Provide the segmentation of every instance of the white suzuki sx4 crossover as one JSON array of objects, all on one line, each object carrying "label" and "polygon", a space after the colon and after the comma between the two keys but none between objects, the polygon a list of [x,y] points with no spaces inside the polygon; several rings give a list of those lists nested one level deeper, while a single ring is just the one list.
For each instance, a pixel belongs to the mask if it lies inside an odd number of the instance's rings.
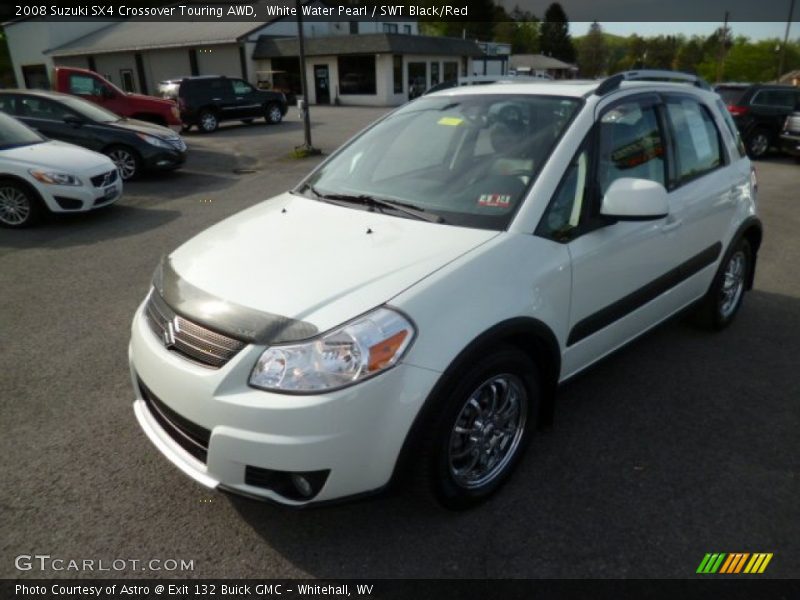
[{"label": "white suzuki sx4 crossover", "polygon": [[601,82],[504,83],[450,89],[424,96],[387,115],[335,152],[295,188],[218,223],[165,257],[155,272],[152,288],[134,316],[129,353],[138,422],[154,445],[180,470],[206,486],[290,505],[321,503],[379,491],[398,481],[422,481],[445,507],[464,508],[487,498],[507,479],[538,426],[550,421],[557,385],[683,309],[693,308],[698,322],[717,330],[731,323],[752,283],[762,231],[756,212],[756,178],[733,123],[719,97],[696,77],[666,71],[620,73]]}]

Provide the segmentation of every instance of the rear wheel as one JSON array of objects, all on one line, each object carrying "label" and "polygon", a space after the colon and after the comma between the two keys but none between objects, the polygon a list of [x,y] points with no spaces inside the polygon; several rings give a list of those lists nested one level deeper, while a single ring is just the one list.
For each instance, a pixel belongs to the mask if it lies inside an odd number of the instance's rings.
[{"label": "rear wheel", "polygon": [[747,150],[748,154],[751,158],[758,159],[763,158],[767,153],[771,144],[771,139],[769,133],[763,129],[757,129],[747,137]]},{"label": "rear wheel", "polygon": [[265,118],[268,124],[275,124],[280,123],[283,117],[283,114],[279,105],[274,103],[267,104]]},{"label": "rear wheel", "polygon": [[215,112],[209,110],[205,110],[199,116],[199,121],[198,128],[204,133],[212,133],[218,128],[219,124],[218,118]]},{"label": "rear wheel", "polygon": [[707,294],[700,304],[696,313],[696,320],[700,325],[713,330],[721,330],[730,324],[740,309],[752,267],[752,249],[747,239],[741,239],[726,254]]},{"label": "rear wheel", "polygon": [[141,160],[135,150],[126,146],[113,146],[105,150],[105,154],[113,161],[117,168],[123,181],[127,181],[139,176],[141,169]]},{"label": "rear wheel", "polygon": [[485,500],[501,487],[518,462],[535,426],[539,403],[540,389],[536,366],[526,354],[512,346],[502,346],[490,355],[469,365],[453,378],[454,384],[445,394],[438,416],[431,424],[423,449],[422,466],[431,490],[438,501],[447,508],[462,509],[473,506]]},{"label": "rear wheel", "polygon": [[24,228],[34,224],[41,218],[42,208],[40,200],[32,190],[21,183],[10,180],[0,180],[0,225],[10,228]]}]

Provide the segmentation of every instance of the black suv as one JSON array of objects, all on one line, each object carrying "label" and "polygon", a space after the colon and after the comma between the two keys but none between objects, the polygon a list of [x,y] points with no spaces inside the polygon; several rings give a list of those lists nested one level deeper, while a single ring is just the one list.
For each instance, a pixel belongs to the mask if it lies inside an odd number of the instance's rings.
[{"label": "black suv", "polygon": [[730,95],[726,96],[723,91],[717,88],[725,100],[729,111],[733,117],[743,138],[750,157],[757,159],[763,157],[771,146],[776,146],[779,141],[779,135],[787,118],[800,103],[800,89],[792,86],[763,84],[755,84],[743,89],[738,98]]},{"label": "black suv", "polygon": [[263,117],[270,124],[280,123],[288,108],[286,98],[282,93],[269,91],[258,90],[244,80],[219,76],[194,76],[181,79],[175,92],[183,123],[186,130],[196,124],[201,132],[209,133],[215,131],[221,121],[238,120],[249,123],[256,118]]}]

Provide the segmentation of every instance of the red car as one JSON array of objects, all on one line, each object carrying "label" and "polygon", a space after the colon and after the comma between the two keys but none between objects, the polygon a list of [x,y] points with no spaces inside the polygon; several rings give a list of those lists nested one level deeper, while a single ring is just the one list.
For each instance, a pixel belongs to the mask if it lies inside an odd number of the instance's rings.
[{"label": "red car", "polygon": [[180,114],[177,105],[174,101],[145,95],[124,92],[95,72],[85,69],[69,67],[55,67],[53,81],[55,91],[75,95],[97,104],[118,115],[166,126],[181,126]]}]

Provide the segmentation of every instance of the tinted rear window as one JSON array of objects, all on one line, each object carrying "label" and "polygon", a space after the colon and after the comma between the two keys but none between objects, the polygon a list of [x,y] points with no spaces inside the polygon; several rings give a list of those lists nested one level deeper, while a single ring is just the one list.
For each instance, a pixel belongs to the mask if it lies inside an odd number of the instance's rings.
[{"label": "tinted rear window", "polygon": [[744,94],[747,88],[718,88],[717,91],[723,100],[726,105],[736,105],[740,101]]}]

